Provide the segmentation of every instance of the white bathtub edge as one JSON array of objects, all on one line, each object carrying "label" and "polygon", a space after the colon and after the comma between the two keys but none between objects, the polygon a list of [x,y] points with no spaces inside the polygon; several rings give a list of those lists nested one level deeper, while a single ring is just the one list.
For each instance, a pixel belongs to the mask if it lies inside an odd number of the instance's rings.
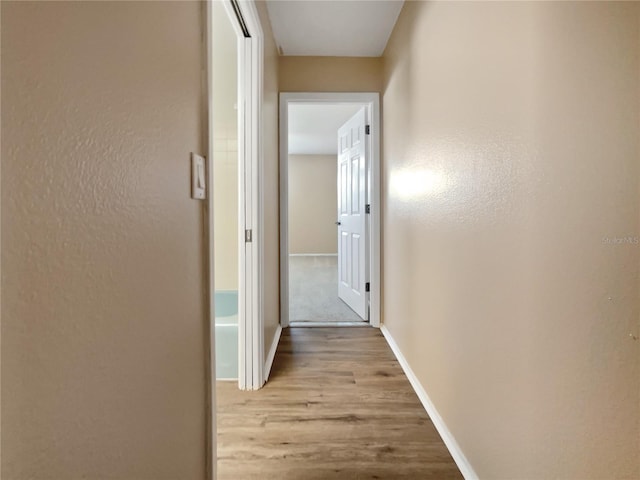
[{"label": "white bathtub edge", "polygon": [[215,326],[233,326],[237,328],[238,326],[238,314],[233,314],[235,315],[219,316],[215,317]]}]

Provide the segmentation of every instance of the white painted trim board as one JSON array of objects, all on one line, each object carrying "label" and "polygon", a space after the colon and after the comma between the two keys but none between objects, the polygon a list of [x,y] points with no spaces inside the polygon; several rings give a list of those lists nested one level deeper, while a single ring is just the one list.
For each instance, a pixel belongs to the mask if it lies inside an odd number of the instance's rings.
[{"label": "white painted trim board", "polygon": [[[262,175],[261,171],[262,139],[261,135],[263,67],[263,33],[254,0],[240,0],[241,9],[252,35],[252,40],[248,41],[244,38],[229,4],[225,1],[225,9],[238,39],[238,63],[240,104],[244,104],[245,97],[249,97],[250,105],[238,112],[239,138],[246,135],[247,145],[239,141],[239,149],[246,161],[241,163],[239,179],[244,176],[244,166],[250,166],[250,192],[245,192],[239,182],[241,206],[246,201],[252,209],[250,220],[260,234],[263,230]],[[214,125],[212,88],[213,74],[211,61],[213,48],[212,24],[214,14],[210,0],[203,4],[206,35],[206,83],[208,128],[207,135],[207,182],[206,219],[207,266],[208,314],[208,336],[206,344],[208,357],[207,382],[206,474],[207,480],[215,480],[217,476],[216,394],[215,337],[215,292],[214,245],[214,210],[212,189],[213,183],[213,129]],[[243,388],[260,388],[264,382],[262,357],[263,353],[263,263],[264,259],[262,235],[258,235],[248,260],[248,275],[245,279],[244,259],[240,268],[240,290],[250,290],[245,306],[254,312],[250,320],[242,318],[239,311],[239,334],[245,341],[240,345],[239,366],[245,374],[239,385]],[[246,366],[252,366],[253,371],[247,372]],[[246,131],[244,114],[248,115]],[[244,157],[245,146],[249,155]],[[239,238],[243,239],[243,233],[239,231]],[[240,244],[241,252],[245,245]],[[239,229],[243,226],[240,220]]]},{"label": "white painted trim board", "polygon": [[296,254],[289,254],[290,257],[317,257],[315,256],[324,257],[337,257],[338,253],[300,253]]},{"label": "white painted trim board", "polygon": [[[230,2],[224,2],[225,9],[238,39],[238,104],[245,107],[238,109],[238,199],[240,216],[238,224],[239,258],[239,294],[238,325],[239,347],[238,384],[241,390],[258,390],[264,383],[264,322],[263,318],[264,292],[264,241],[263,232],[264,214],[263,210],[262,157],[263,153],[261,124],[262,112],[263,58],[263,31],[254,0],[239,0],[238,5],[251,36],[245,39]],[[245,230],[253,230],[253,242],[244,242]]]},{"label": "white painted trim board", "polygon": [[385,325],[382,325],[380,329],[388,344],[396,357],[419,399],[437,430],[465,479],[468,480],[479,480],[477,475],[452,434],[429,397],[426,391],[409,365],[406,359]]}]

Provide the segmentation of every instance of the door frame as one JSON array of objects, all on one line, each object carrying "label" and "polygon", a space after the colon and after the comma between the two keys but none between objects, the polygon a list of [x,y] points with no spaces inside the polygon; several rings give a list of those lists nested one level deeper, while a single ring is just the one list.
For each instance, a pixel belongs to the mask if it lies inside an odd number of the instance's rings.
[{"label": "door frame", "polygon": [[[255,0],[225,0],[223,5],[238,38],[238,158],[243,160],[238,164],[239,208],[239,279],[238,292],[239,366],[238,385],[240,389],[253,390],[260,388],[264,384],[263,323],[263,279],[264,243],[263,239],[262,130],[263,54],[264,36]],[[208,192],[205,207],[205,218],[208,321],[206,325],[207,378],[206,403],[206,479],[215,480],[217,475],[216,381],[215,348],[215,309],[214,228],[213,171],[214,145],[214,124],[212,90],[214,76],[212,69],[213,36],[212,32],[213,14],[212,0],[206,0],[204,7],[206,28],[203,85],[206,98],[207,182]],[[246,36],[240,25],[236,9],[239,13],[250,36]],[[252,242],[245,242],[245,230],[252,230]]]},{"label": "door frame", "polygon": [[369,221],[369,279],[370,285],[369,308],[369,322],[372,327],[380,328],[381,242],[380,163],[380,105],[379,92],[280,92],[279,111],[280,149],[280,294],[281,327],[285,328],[289,326],[289,275],[288,234],[289,230],[288,221],[288,107],[292,104],[314,105],[321,104],[355,104],[367,107],[367,120],[370,126],[369,145],[370,158],[367,178],[368,184],[368,203],[372,206]]},{"label": "door frame", "polygon": [[[238,37],[238,105],[244,108],[238,108],[238,153],[240,161],[238,170],[239,216],[238,229],[239,253],[238,324],[239,354],[238,385],[240,390],[256,390],[262,387],[265,381],[264,366],[263,271],[264,253],[263,216],[263,187],[262,108],[263,86],[264,36],[255,0],[225,0],[224,5],[230,19],[236,18],[235,4],[250,36],[246,36],[240,25],[240,21],[232,23]],[[249,240],[246,233],[251,232]]]},{"label": "door frame", "polygon": [[[238,385],[241,390],[258,390],[264,383],[263,273],[264,245],[263,235],[262,134],[263,51],[264,35],[254,0],[227,0],[222,3],[238,38],[238,159],[238,192],[239,206],[238,239],[239,243],[238,328],[239,366]],[[207,178],[208,192],[205,210],[205,218],[208,315],[206,344],[207,356],[207,479],[212,480],[216,479],[216,400],[215,393],[216,379],[215,356],[215,312],[214,227],[213,172],[214,144],[214,120],[211,90],[213,86],[212,53],[214,48],[212,31],[213,15],[212,0],[206,0],[205,6],[206,30],[205,61],[206,69],[203,73],[203,80],[207,101]],[[234,4],[240,13],[250,37],[246,37],[237,18]],[[252,241],[245,241],[245,230],[252,230]]]}]

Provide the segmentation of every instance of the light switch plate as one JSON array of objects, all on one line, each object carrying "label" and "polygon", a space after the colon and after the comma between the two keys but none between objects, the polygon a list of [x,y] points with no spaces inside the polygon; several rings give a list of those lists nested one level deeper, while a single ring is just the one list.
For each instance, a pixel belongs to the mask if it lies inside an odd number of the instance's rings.
[{"label": "light switch plate", "polygon": [[206,175],[205,158],[192,152],[191,154],[191,170],[192,192],[192,198],[195,199],[202,200],[206,198]]}]

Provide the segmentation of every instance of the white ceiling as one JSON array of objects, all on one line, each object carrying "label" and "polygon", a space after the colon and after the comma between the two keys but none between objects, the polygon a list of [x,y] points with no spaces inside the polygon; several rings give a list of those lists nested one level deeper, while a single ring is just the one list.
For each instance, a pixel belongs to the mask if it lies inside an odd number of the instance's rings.
[{"label": "white ceiling", "polygon": [[267,6],[275,39],[283,55],[318,56],[357,56],[374,57],[381,56],[383,52],[403,4],[402,0],[267,0]]},{"label": "white ceiling", "polygon": [[289,106],[288,120],[289,124],[288,138],[289,148],[289,154],[337,154],[337,130],[363,106],[359,105],[294,105]]}]

